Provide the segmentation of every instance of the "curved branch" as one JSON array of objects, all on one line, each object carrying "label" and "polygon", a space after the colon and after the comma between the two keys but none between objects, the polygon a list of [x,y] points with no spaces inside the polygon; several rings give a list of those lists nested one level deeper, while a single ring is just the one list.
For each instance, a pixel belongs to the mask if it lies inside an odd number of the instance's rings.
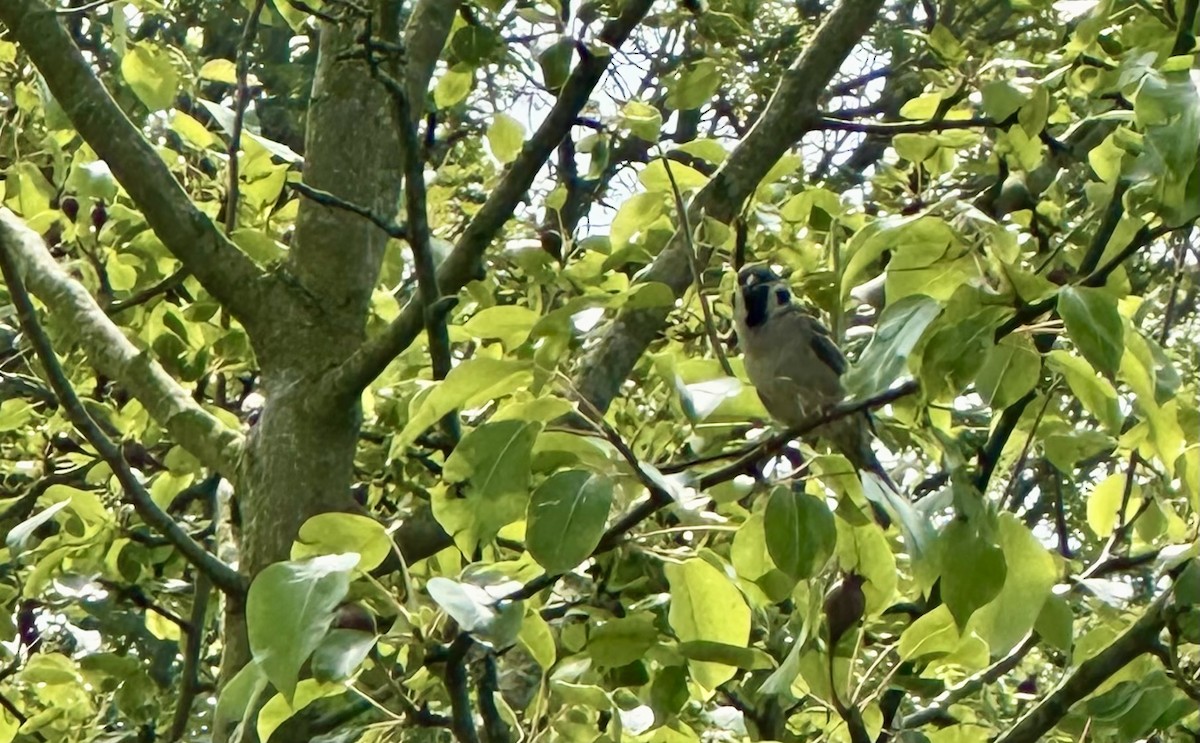
[{"label": "curved branch", "polygon": [[[694,223],[702,215],[724,222],[731,222],[761,180],[789,148],[822,122],[815,104],[836,72],[873,23],[883,4],[882,0],[842,0],[829,14],[803,52],[788,69],[762,115],[708,183],[693,199],[689,211]],[[605,412],[642,353],[665,326],[671,307],[623,309],[584,361],[574,385],[600,410]],[[691,283],[692,273],[682,235],[677,231],[669,244],[642,275],[641,281],[666,283],[679,298]],[[709,252],[700,257],[701,266],[707,263]]]},{"label": "curved branch", "polygon": [[93,365],[103,374],[115,380],[133,394],[171,438],[192,453],[206,466],[235,481],[243,440],[242,434],[225,426],[220,420],[205,410],[155,361],[150,353],[138,350],[107,316],[83,286],[66,274],[45,248],[42,239],[7,209],[0,207],[0,247],[13,263],[32,291],[51,311],[76,328],[78,340]]},{"label": "curved branch", "polygon": [[[452,251],[437,268],[438,284],[442,295],[453,295],[480,272],[483,254],[524,197],[539,171],[572,126],[611,62],[613,55],[588,54],[583,57],[560,92],[555,104],[487,200],[468,225]],[[330,387],[336,394],[356,395],[381,373],[394,358],[412,343],[425,326],[425,306],[418,296],[409,302],[400,314],[383,333],[367,341],[345,362],[330,373]],[[621,46],[653,4],[653,0],[630,0],[624,4],[621,15],[607,24],[598,39],[615,50]]]},{"label": "curved branch", "polygon": [[41,0],[6,0],[0,4],[0,18],[45,79],[48,87],[86,143],[106,162],[119,183],[138,205],[155,234],[199,281],[203,287],[235,317],[245,323],[262,314],[262,293],[247,290],[265,275],[248,256],[241,252],[191,200],[154,148],[125,115],[99,81],[55,13]]},{"label": "curved branch", "polygon": [[5,232],[0,229],[0,267],[23,329],[42,362],[51,386],[72,423],[92,445],[109,466],[137,512],[147,524],[167,537],[185,559],[212,579],[213,584],[228,595],[241,596],[246,590],[246,581],[238,572],[218,559],[187,534],[177,522],[160,509],[142,483],[132,472],[119,447],[100,428],[86,411],[71,385],[54,352],[48,337],[36,320],[36,313],[21,276],[22,266],[9,241],[3,239]]}]

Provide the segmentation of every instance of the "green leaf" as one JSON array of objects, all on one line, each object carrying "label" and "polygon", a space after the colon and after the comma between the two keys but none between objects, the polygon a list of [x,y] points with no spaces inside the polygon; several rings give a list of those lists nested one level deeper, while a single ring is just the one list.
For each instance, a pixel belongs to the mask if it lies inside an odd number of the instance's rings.
[{"label": "green leaf", "polygon": [[247,598],[246,610],[249,642],[252,655],[271,682],[289,701],[293,698],[301,666],[319,645],[329,629],[337,606],[347,595],[350,574],[361,558],[356,554],[319,556],[305,561],[275,563],[265,568],[252,582]]},{"label": "green leaf", "polygon": [[943,603],[931,611],[919,617],[901,633],[898,645],[899,656],[903,661],[930,655],[942,655],[951,652],[959,645],[960,635],[953,616],[948,606]]},{"label": "green leaf", "polygon": [[844,386],[852,396],[858,398],[867,397],[886,390],[891,384],[906,368],[909,356],[929,325],[941,312],[940,304],[928,296],[911,295],[887,306],[880,315],[874,335],[858,361],[844,378]]},{"label": "green leaf", "polygon": [[1074,617],[1070,605],[1065,598],[1055,595],[1051,595],[1043,606],[1035,625],[1035,631],[1053,647],[1069,655],[1071,651],[1074,637],[1073,626]]},{"label": "green leaf", "polygon": [[538,55],[538,61],[542,74],[543,82],[548,91],[556,92],[563,86],[569,77],[571,60],[575,47],[574,41],[570,38],[562,38]]},{"label": "green leaf", "polygon": [[216,135],[205,128],[199,121],[185,113],[174,109],[171,114],[171,129],[181,136],[185,142],[200,150],[205,150],[218,146],[219,140]]},{"label": "green leaf", "polygon": [[142,103],[152,112],[166,109],[172,106],[175,96],[180,89],[178,74],[172,65],[170,55],[161,47],[149,41],[130,44],[121,60],[121,72],[124,79]]},{"label": "green leaf", "polygon": [[34,419],[36,412],[34,408],[28,401],[17,398],[11,398],[0,403],[0,432],[16,431],[26,426]]},{"label": "green leaf", "polygon": [[887,266],[885,286],[886,299],[889,304],[912,294],[922,294],[941,301],[947,300],[964,285],[978,278],[981,272],[977,259],[962,244],[952,229],[942,220],[930,217],[925,217],[897,231],[897,243],[892,246],[893,256]]},{"label": "green leaf", "polygon": [[465,497],[450,495],[433,499],[433,512],[438,521],[466,554],[472,554],[479,542],[492,540],[500,528],[521,518],[525,513],[528,499],[533,445],[542,427],[540,422],[529,423],[518,419],[486,423],[467,434],[460,442],[447,460],[443,471],[443,479],[450,483],[469,481],[465,487]]},{"label": "green leaf", "polygon": [[609,233],[612,246],[615,251],[625,247],[636,234],[643,232],[658,220],[665,212],[666,199],[661,192],[640,192],[623,201],[611,223]]},{"label": "green leaf", "polygon": [[728,151],[719,140],[701,137],[672,148],[672,152],[685,153],[713,165],[720,165],[728,156]]},{"label": "green leaf", "polygon": [[237,85],[236,66],[233,61],[218,58],[206,61],[198,72],[198,78],[233,85]]},{"label": "green leaf", "polygon": [[430,579],[425,587],[429,595],[459,626],[462,631],[473,632],[485,627],[495,620],[496,613],[492,606],[494,600],[483,588],[467,583],[463,583],[439,576]]},{"label": "green leaf", "polygon": [[481,24],[471,24],[458,29],[451,38],[451,51],[458,57],[459,61],[475,66],[479,66],[489,59],[504,43],[495,31]]},{"label": "green leaf", "polygon": [[1059,294],[1057,304],[1069,336],[1081,353],[1093,366],[1110,376],[1115,375],[1120,367],[1121,357],[1124,350],[1124,329],[1114,298],[1103,290],[1088,288],[1064,287]]},{"label": "green leaf", "polygon": [[983,86],[981,90],[983,110],[988,116],[997,121],[1005,121],[1023,105],[1027,98],[1027,94],[1013,86],[1010,82],[1002,80],[993,80]]},{"label": "green leaf", "polygon": [[393,544],[384,526],[377,521],[366,516],[351,513],[329,512],[309,518],[301,527],[291,550],[291,560],[299,560],[318,555],[356,553],[361,556],[357,568],[361,572],[369,572],[379,565],[393,549]]},{"label": "green leaf", "polygon": [[627,617],[612,619],[601,624],[591,632],[588,640],[587,651],[589,655],[598,665],[608,668],[621,667],[640,659],[658,642],[658,632],[654,616],[648,613],[639,613]]},{"label": "green leaf", "polygon": [[720,85],[721,75],[714,60],[705,58],[685,68],[667,82],[668,95],[666,103],[669,108],[676,110],[687,110],[699,108],[710,100]]},{"label": "green leaf", "polygon": [[497,113],[494,117],[486,136],[493,155],[502,163],[507,164],[515,160],[522,150],[525,131],[523,125],[511,116],[503,113]]},{"label": "green leaf", "polygon": [[[9,181],[6,185],[9,198],[6,203],[17,212],[28,220],[49,210],[50,200],[58,190],[49,182],[36,165],[30,162],[21,162],[8,175]],[[0,196],[5,193],[0,189]]]},{"label": "green leaf", "polygon": [[[731,580],[702,558],[692,558],[680,564],[668,563],[664,567],[671,591],[671,604],[668,615],[668,622],[681,642],[704,640],[744,647],[748,646],[751,618],[750,609]],[[690,663],[693,679],[705,689],[715,689],[734,675],[736,669],[724,664],[695,661]]]},{"label": "green leaf", "polygon": [[927,120],[933,117],[942,101],[942,92],[935,91],[920,95],[907,101],[900,109],[900,115],[907,119],[920,120]]},{"label": "green leaf", "polygon": [[922,387],[932,399],[947,399],[960,393],[980,369],[988,349],[992,347],[995,328],[1011,313],[1002,308],[988,307],[971,312],[971,301],[952,301],[943,312],[937,327],[931,331],[928,340],[924,343],[920,369]]},{"label": "green leaf", "polygon": [[373,633],[352,629],[335,628],[330,631],[313,653],[311,665],[314,679],[319,682],[332,682],[344,680],[352,676],[363,663],[376,641],[376,637]]},{"label": "green leaf", "polygon": [[778,486],[772,492],[765,511],[765,535],[768,552],[776,566],[791,578],[798,580],[808,579],[819,572],[833,553],[837,538],[836,525],[832,512],[821,500],[802,491],[785,486]]},{"label": "green leaf", "polygon": [[499,497],[504,494],[527,491],[529,459],[534,441],[541,428],[541,423],[528,423],[519,419],[485,423],[471,431],[461,440],[445,463],[442,477],[446,482],[455,483],[470,479],[470,489],[483,497]]},{"label": "green leaf", "polygon": [[1118,443],[1113,438],[1099,431],[1082,430],[1066,434],[1051,434],[1043,440],[1044,450],[1049,461],[1062,472],[1069,475],[1073,474],[1076,463],[1107,451],[1112,451]]},{"label": "green leaf", "polygon": [[710,641],[690,641],[679,644],[679,652],[688,660],[722,664],[748,670],[767,670],[776,668],[778,664],[771,656],[762,650]]},{"label": "green leaf", "polygon": [[1007,571],[1003,551],[998,547],[983,540],[966,521],[956,520],[947,526],[938,539],[941,568],[941,595],[959,627],[964,627],[972,614],[997,596],[1005,583]]},{"label": "green leaf", "polygon": [[12,552],[18,554],[23,552],[27,541],[38,528],[53,519],[56,514],[71,504],[70,500],[63,500],[48,507],[13,527],[5,536],[5,545]]},{"label": "green leaf", "polygon": [[1024,335],[1009,335],[989,350],[975,380],[976,388],[985,401],[994,409],[1003,409],[1023,396],[1036,385],[1040,375],[1041,357],[1030,339]]},{"label": "green leaf", "polygon": [[463,362],[450,371],[446,378],[437,384],[412,414],[401,433],[394,440],[392,450],[394,456],[398,455],[424,431],[453,410],[468,406],[474,406],[502,396],[517,389],[525,387],[532,379],[532,362],[476,357]]},{"label": "green leaf", "polygon": [[229,725],[244,718],[251,704],[267,687],[269,680],[257,661],[251,660],[231,678],[220,691],[214,715],[214,729],[224,729]]},{"label": "green leaf", "polygon": [[1086,361],[1063,350],[1055,349],[1047,355],[1047,363],[1051,369],[1062,375],[1071,391],[1079,400],[1087,411],[1098,418],[1103,424],[1113,431],[1119,430],[1122,418],[1118,403],[1117,392],[1111,383],[1092,368]]},{"label": "green leaf", "polygon": [[293,698],[289,699],[280,694],[273,695],[257,714],[256,727],[259,741],[267,741],[279,726],[316,700],[342,693],[345,689],[344,685],[320,682],[313,679],[305,679],[299,682]]},{"label": "green leaf", "polygon": [[[644,167],[638,177],[639,181],[648,191],[665,193],[673,195],[671,180],[668,176],[665,165],[662,159],[655,159]],[[677,162],[670,162],[670,172],[681,194],[699,190],[707,184],[708,177],[688,166]]]},{"label": "green leaf", "polygon": [[287,248],[268,234],[256,229],[242,228],[234,231],[230,236],[235,245],[253,260],[261,265],[266,266],[283,259],[287,254]]},{"label": "green leaf", "polygon": [[1006,512],[999,516],[1000,545],[1003,551],[1007,570],[1004,585],[996,599],[974,613],[963,633],[964,638],[975,632],[986,642],[993,658],[1004,655],[1014,648],[1033,627],[1057,580],[1058,570],[1054,560],[1038,540],[1014,514]]},{"label": "green leaf", "polygon": [[517,305],[500,305],[482,309],[474,315],[461,327],[474,338],[489,339],[499,339],[507,349],[513,349],[525,341],[540,316],[529,308]]},{"label": "green leaf", "polygon": [[[1123,472],[1110,475],[1093,488],[1087,498],[1086,515],[1088,525],[1097,536],[1103,539],[1107,538],[1112,532],[1120,515],[1127,478]],[[1131,485],[1131,490],[1122,519],[1127,523],[1141,499],[1141,485],[1135,481]]]},{"label": "green leaf", "polygon": [[584,561],[599,544],[613,499],[613,482],[607,478],[580,469],[553,474],[535,490],[528,506],[526,522],[526,545],[531,556],[551,574],[568,572]]},{"label": "green leaf", "polygon": [[101,160],[82,160],[78,159],[73,163],[67,179],[66,189],[75,194],[80,200],[99,200],[109,204],[117,197],[118,187],[114,176],[106,163]]},{"label": "green leaf", "polygon": [[637,101],[631,101],[623,106],[620,116],[622,126],[627,129],[635,136],[648,142],[655,143],[659,140],[662,123],[662,117],[658,110],[644,103]]},{"label": "green leaf", "polygon": [[434,103],[440,109],[449,108],[463,101],[470,92],[474,82],[475,68],[467,64],[460,63],[455,65],[442,75],[434,88]]},{"label": "green leaf", "polygon": [[662,668],[655,676],[650,689],[650,705],[654,709],[656,720],[663,716],[674,715],[681,711],[690,699],[690,695],[687,685],[687,672],[683,666],[673,665]]}]

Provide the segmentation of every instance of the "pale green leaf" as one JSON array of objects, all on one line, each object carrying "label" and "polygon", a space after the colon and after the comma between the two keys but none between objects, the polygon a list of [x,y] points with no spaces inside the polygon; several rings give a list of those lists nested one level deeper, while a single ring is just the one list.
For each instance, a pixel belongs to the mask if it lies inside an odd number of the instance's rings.
[{"label": "pale green leaf", "polygon": [[312,556],[348,553],[359,553],[360,559],[357,570],[368,572],[378,566],[394,548],[391,539],[382,523],[366,516],[348,513],[331,512],[315,515],[303,523],[291,550],[291,560],[301,560]]},{"label": "pale green leaf", "polygon": [[360,561],[357,553],[321,556],[302,561],[276,563],[268,566],[256,576],[247,596],[246,610],[249,644],[254,658],[275,687],[290,701],[293,697],[301,667],[321,642],[333,621],[335,609],[347,594],[351,572]]},{"label": "pale green leaf", "polygon": [[170,108],[180,88],[178,75],[166,50],[158,45],[148,41],[144,41],[129,45],[121,61],[121,71],[123,78],[144,105],[153,112]]},{"label": "pale green leaf", "polygon": [[522,150],[525,131],[523,125],[511,116],[503,113],[496,113],[486,135],[492,154],[502,163],[507,164],[515,160]]},{"label": "pale green leaf", "polygon": [[[694,557],[680,564],[668,563],[664,568],[671,590],[671,604],[668,616],[668,622],[681,642],[704,640],[742,647],[748,646],[751,621],[750,609],[730,579],[704,560]],[[736,668],[723,664],[696,661],[690,663],[693,679],[705,689],[714,689],[734,675]]]}]

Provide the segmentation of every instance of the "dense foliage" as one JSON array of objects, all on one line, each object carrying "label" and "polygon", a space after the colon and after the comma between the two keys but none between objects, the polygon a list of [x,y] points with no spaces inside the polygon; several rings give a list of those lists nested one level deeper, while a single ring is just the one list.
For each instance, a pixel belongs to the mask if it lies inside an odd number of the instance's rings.
[{"label": "dense foliage", "polygon": [[[0,0],[0,247],[5,279],[0,345],[0,639],[0,741],[307,740],[549,740],[1182,741],[1200,736],[1200,345],[1200,241],[1200,89],[1197,1],[665,0],[241,0]],[[873,409],[881,458],[906,495],[893,498],[836,456],[773,429],[743,371],[731,333],[733,267],[757,260],[777,266],[850,357],[847,402],[817,420]]]}]

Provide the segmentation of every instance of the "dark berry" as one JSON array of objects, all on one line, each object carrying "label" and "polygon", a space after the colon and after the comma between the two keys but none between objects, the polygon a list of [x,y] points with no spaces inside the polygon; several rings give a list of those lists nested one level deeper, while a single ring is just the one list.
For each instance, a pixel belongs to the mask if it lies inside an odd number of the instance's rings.
[{"label": "dark berry", "polygon": [[98,202],[91,212],[91,217],[92,225],[98,233],[103,227],[107,220],[107,212],[103,202]]},{"label": "dark berry", "polygon": [[77,217],[79,210],[79,203],[74,197],[65,197],[62,201],[60,206],[61,210],[68,220],[74,222]]}]

